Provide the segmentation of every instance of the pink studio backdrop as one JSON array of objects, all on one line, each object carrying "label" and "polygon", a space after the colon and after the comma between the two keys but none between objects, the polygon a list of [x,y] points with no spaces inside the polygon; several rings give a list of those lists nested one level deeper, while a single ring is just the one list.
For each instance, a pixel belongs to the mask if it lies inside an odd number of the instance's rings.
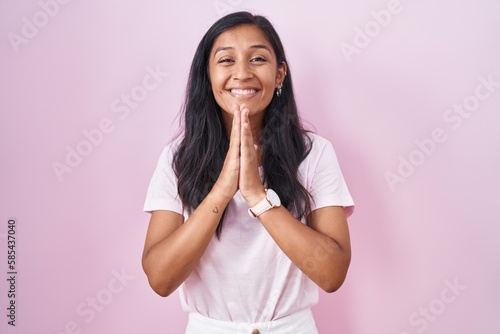
[{"label": "pink studio backdrop", "polygon": [[[163,145],[177,132],[177,119],[189,68],[197,44],[210,25],[223,14],[243,9],[269,16],[282,38],[288,55],[301,114],[321,134],[332,140],[358,209],[350,220],[354,256],[346,283],[336,294],[321,294],[320,304],[313,309],[321,333],[366,334],[465,333],[500,334],[500,303],[499,202],[500,85],[499,2],[491,0],[469,1],[392,0],[291,2],[282,0],[148,1],[110,1],[29,0],[0,2],[0,269],[0,333],[182,333],[188,316],[181,309],[177,293],[165,300],[152,292],[139,263],[149,216],[141,211],[148,183]],[[14,290],[10,287],[8,261],[9,235],[16,237]],[[10,303],[15,302],[15,327],[8,324]],[[15,218],[15,236],[9,227],[9,218]]]}]

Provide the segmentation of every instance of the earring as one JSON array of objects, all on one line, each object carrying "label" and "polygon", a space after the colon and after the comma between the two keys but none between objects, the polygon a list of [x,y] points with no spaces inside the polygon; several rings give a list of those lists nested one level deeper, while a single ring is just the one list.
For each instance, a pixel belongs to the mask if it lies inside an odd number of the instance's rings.
[{"label": "earring", "polygon": [[283,94],[282,93],[283,82],[277,89],[276,93],[277,97],[279,97]]}]

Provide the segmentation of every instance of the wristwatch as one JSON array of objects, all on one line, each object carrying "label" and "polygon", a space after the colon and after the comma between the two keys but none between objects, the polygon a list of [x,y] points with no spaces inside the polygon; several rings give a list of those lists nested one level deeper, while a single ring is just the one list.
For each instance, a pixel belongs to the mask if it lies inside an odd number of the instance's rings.
[{"label": "wristwatch", "polygon": [[281,205],[281,201],[279,197],[274,190],[270,189],[266,189],[266,197],[263,199],[253,207],[248,209],[248,214],[253,218],[259,217],[258,216],[272,208],[278,207]]}]

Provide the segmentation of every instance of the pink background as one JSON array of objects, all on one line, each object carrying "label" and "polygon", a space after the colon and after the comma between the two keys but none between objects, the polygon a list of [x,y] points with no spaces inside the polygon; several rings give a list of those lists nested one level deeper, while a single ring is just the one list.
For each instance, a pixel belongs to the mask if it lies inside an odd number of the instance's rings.
[{"label": "pink background", "polygon": [[[187,316],[181,309],[177,293],[166,299],[154,295],[139,264],[149,216],[141,211],[146,189],[163,145],[177,132],[177,119],[189,68],[197,44],[208,27],[222,14],[243,9],[266,15],[274,23],[286,47],[302,117],[333,142],[357,207],[350,221],[354,257],[346,283],[336,294],[321,294],[320,304],[313,309],[321,333],[372,334],[455,333],[500,334],[500,254],[499,250],[500,90],[500,2],[492,0],[468,1],[393,0],[292,2],[283,0],[151,1],[68,1],[55,7],[55,0],[25,1],[0,1],[0,255],[0,333],[182,333]],[[7,220],[17,218],[17,265],[16,328],[7,325]],[[53,163],[65,164],[68,148],[86,154],[58,177]],[[163,72],[156,81],[147,78],[150,90],[141,87],[149,69]],[[122,94],[132,94],[140,101],[132,108],[120,101]],[[466,103],[467,108],[460,117],[452,106]],[[93,134],[93,145],[83,133]],[[480,80],[493,81],[488,88]],[[389,172],[395,183],[385,180]]]}]

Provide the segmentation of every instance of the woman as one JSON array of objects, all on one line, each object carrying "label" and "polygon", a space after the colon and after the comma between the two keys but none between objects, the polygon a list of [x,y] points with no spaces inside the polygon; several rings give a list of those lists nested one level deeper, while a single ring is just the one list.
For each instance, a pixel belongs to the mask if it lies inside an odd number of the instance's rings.
[{"label": "woman", "polygon": [[143,259],[143,267],[153,290],[162,296],[167,296],[179,287],[183,308],[190,312],[186,333],[288,333],[317,333],[310,309],[318,300],[318,286],[329,293],[337,290],[344,281],[350,261],[350,241],[346,217],[352,212],[353,202],[346,186],[331,144],[324,138],[305,131],[300,123],[293,93],[291,75],[280,39],[270,22],[263,17],[244,12],[224,16],[208,30],[198,46],[191,68],[185,99],[183,136],[167,145],[161,156],[149,187],[144,210],[152,213],[146,238]]}]

